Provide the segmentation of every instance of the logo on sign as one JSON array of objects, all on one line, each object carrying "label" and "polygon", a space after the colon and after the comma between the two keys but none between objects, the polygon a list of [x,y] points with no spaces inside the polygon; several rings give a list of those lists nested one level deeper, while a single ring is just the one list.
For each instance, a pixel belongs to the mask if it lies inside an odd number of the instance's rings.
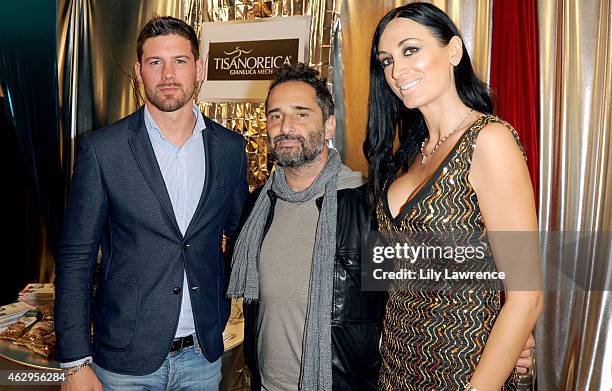
[{"label": "logo on sign", "polygon": [[211,42],[209,46],[209,56],[207,74],[207,80],[271,80],[276,70],[284,65],[291,65],[297,62],[299,39],[286,39],[257,41]]}]

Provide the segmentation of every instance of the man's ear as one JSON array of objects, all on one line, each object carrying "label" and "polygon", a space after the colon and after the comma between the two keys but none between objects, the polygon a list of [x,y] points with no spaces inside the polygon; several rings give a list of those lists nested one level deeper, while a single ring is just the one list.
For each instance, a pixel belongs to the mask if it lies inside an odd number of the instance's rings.
[{"label": "man's ear", "polygon": [[204,61],[202,58],[198,58],[195,63],[196,67],[196,80],[197,82],[201,82],[203,80],[204,74]]},{"label": "man's ear", "polygon": [[141,65],[139,61],[136,61],[134,65],[134,72],[137,79],[138,83],[142,84],[142,78],[140,73],[141,67]]},{"label": "man's ear", "polygon": [[324,124],[325,130],[325,139],[326,141],[331,139],[334,137],[336,125],[336,119],[335,115],[330,115]]},{"label": "man's ear", "polygon": [[460,62],[462,58],[463,50],[463,45],[462,41],[458,36],[454,36],[449,42],[447,46],[448,50],[450,63],[454,66],[457,66]]}]

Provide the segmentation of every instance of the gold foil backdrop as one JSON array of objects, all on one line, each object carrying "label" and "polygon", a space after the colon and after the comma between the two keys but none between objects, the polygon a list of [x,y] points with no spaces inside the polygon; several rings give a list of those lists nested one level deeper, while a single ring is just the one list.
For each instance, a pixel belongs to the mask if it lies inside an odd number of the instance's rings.
[{"label": "gold foil backdrop", "polygon": [[[311,23],[309,49],[309,63],[320,71],[323,76],[329,78],[333,70],[333,62],[331,49],[333,36],[332,27],[339,14],[338,0],[273,0],[269,1],[257,0],[183,0],[183,13],[187,22],[195,28],[199,36],[201,32],[201,23],[206,22],[215,22],[301,15],[311,15]],[[249,159],[249,184],[252,189],[264,183],[268,176],[271,166],[268,162],[268,147],[265,123],[265,108],[263,103],[247,103],[225,102],[217,103],[199,102],[202,111],[209,117],[244,136],[247,141],[246,151]]]}]

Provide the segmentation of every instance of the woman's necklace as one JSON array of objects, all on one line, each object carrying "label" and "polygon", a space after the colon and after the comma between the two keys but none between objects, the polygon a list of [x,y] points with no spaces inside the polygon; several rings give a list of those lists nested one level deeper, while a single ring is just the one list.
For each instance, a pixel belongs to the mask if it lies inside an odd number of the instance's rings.
[{"label": "woman's necklace", "polygon": [[437,151],[438,147],[442,144],[451,136],[461,128],[470,115],[475,109],[471,109],[466,115],[458,126],[437,142],[432,151],[428,154],[425,153],[424,148],[430,138],[427,138],[422,142],[420,150],[422,156],[421,163],[424,164],[425,159],[430,157]]}]

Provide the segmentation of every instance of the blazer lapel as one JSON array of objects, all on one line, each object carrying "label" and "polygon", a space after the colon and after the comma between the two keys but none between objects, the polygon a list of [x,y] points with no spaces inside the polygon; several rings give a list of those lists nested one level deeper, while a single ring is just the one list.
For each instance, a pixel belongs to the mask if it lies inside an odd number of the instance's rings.
[{"label": "blazer lapel", "polygon": [[144,109],[140,109],[139,115],[133,117],[129,124],[131,132],[129,139],[129,143],[133,154],[139,167],[152,191],[161,204],[172,225],[182,238],[181,232],[176,220],[170,199],[161,171],[157,162],[151,142],[144,124]]},{"label": "blazer lapel", "polygon": [[187,236],[193,228],[194,224],[198,221],[200,216],[209,200],[215,183],[216,183],[217,177],[219,153],[219,142],[218,138],[214,132],[214,126],[208,118],[204,117],[204,119],[206,126],[202,133],[202,139],[204,144],[205,168],[205,179],[201,196],[195,212],[186,231],[185,236]]}]

